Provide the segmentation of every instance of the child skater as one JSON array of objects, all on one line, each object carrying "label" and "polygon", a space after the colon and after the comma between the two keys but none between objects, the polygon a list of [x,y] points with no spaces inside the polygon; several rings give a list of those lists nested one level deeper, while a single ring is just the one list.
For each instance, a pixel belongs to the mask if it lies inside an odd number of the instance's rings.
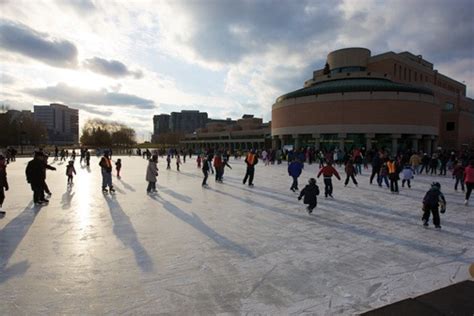
[{"label": "child skater", "polygon": [[304,204],[308,204],[307,210],[310,215],[315,207],[316,207],[317,203],[317,195],[319,195],[319,188],[316,184],[316,180],[315,178],[311,178],[308,185],[306,185],[300,193],[298,200],[301,200],[304,195]]},{"label": "child skater", "polygon": [[66,174],[68,178],[67,181],[68,186],[72,186],[73,184],[73,175],[76,174],[76,171],[74,167],[74,161],[69,161],[69,163],[66,168]]},{"label": "child skater", "polygon": [[115,163],[117,175],[118,180],[119,179],[121,178],[120,173],[122,166],[121,159],[117,159],[116,163]]},{"label": "child skater", "polygon": [[[440,221],[439,211],[444,214],[446,210],[446,201],[441,191],[440,192],[441,187],[440,183],[434,182],[431,186],[430,190],[426,193],[423,202],[423,216],[422,218],[423,224],[426,228],[429,224],[429,219],[431,212],[433,215],[433,221],[435,228],[439,229],[441,228]],[[441,210],[438,209],[441,205]]]},{"label": "child skater", "polygon": [[414,177],[414,171],[411,166],[411,165],[407,163],[404,167],[402,171],[402,187],[406,186],[405,185],[406,182],[409,189],[410,187],[411,189],[411,179],[415,178]]},{"label": "child skater", "polygon": [[153,155],[149,162],[147,169],[146,176],[146,181],[148,181],[147,193],[155,193],[157,192],[156,187],[157,178],[158,174],[158,169],[157,165],[158,161],[158,157],[157,155]]},{"label": "child skater", "polygon": [[8,191],[9,190],[8,181],[7,183],[6,163],[5,158],[4,156],[0,154],[0,217],[2,217],[5,215],[5,211],[2,209],[2,205],[5,199],[5,195],[4,191]]},{"label": "child skater", "polygon": [[200,155],[197,155],[197,159],[196,160],[197,164],[197,168],[201,168],[201,163],[202,159]]}]

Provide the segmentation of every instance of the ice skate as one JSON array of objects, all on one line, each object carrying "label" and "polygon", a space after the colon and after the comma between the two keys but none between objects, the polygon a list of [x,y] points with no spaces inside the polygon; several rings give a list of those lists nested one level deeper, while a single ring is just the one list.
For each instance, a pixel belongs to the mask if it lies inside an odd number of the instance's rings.
[{"label": "ice skate", "polygon": [[465,206],[468,206],[468,200],[465,200],[464,203]]},{"label": "ice skate", "polygon": [[424,220],[423,222],[423,226],[428,227],[429,225],[428,220]]},{"label": "ice skate", "polygon": [[107,188],[103,187],[105,188],[102,188],[102,191],[105,195],[105,193],[109,193],[108,192]]},{"label": "ice skate", "polygon": [[112,187],[111,186],[109,190],[110,192],[111,193],[115,193],[115,189]]},{"label": "ice skate", "polygon": [[435,228],[437,229],[441,229],[441,226],[440,225],[436,225]]}]

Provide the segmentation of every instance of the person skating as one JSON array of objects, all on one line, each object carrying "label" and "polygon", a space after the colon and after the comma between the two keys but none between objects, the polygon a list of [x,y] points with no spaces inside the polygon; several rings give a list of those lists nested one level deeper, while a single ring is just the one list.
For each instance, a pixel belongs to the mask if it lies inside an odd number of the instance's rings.
[{"label": "person skating", "polygon": [[177,171],[180,171],[181,159],[179,154],[177,154],[176,157],[176,163]]},{"label": "person skating", "polygon": [[46,181],[46,171],[49,170],[55,171],[56,169],[56,168],[48,164],[48,155],[47,155],[43,153],[42,159],[44,162],[44,185],[43,183],[44,192],[50,197],[52,194]]},{"label": "person skating", "polygon": [[245,161],[247,167],[245,176],[243,180],[243,184],[246,184],[248,178],[249,182],[248,186],[254,186],[253,182],[255,169],[255,166],[258,162],[258,158],[256,154],[255,155],[255,150],[251,150],[247,155]]},{"label": "person skating", "polygon": [[419,167],[421,162],[421,158],[416,152],[412,154],[409,160],[409,164],[410,164],[415,174],[419,174]]},{"label": "person skating", "polygon": [[465,190],[464,179],[464,175],[465,169],[463,165],[457,161],[454,162],[454,167],[452,173],[452,175],[455,180],[454,190],[457,191],[458,185],[459,183],[461,186],[462,192],[466,191]]},{"label": "person skating", "polygon": [[201,168],[201,164],[202,160],[201,155],[197,155],[196,161],[197,165],[197,168]]},{"label": "person skating", "polygon": [[225,157],[222,161],[222,167],[220,171],[220,174],[219,179],[222,184],[223,180],[223,176],[225,171],[225,167],[227,167],[231,169],[233,168],[229,165],[227,158],[226,160]]},{"label": "person skating", "polygon": [[67,166],[66,168],[67,182],[68,186],[71,186],[73,183],[73,177],[76,173],[76,171],[74,167],[74,161],[71,160]]},{"label": "person skating", "polygon": [[203,187],[207,187],[207,181],[209,173],[210,167],[209,167],[210,165],[207,160],[208,159],[204,158],[202,166],[202,171],[204,176],[202,184]]},{"label": "person skating", "polygon": [[289,176],[291,176],[293,180],[290,190],[294,192],[299,189],[298,188],[298,179],[302,172],[303,166],[303,165],[298,159],[294,159],[289,165],[288,168],[288,172]]},{"label": "person skating", "polygon": [[388,174],[388,169],[387,162],[384,162],[381,167],[380,171],[380,175],[377,180],[379,187],[382,187],[382,183],[385,183],[386,187],[389,188]]},{"label": "person skating", "polygon": [[6,161],[4,156],[0,154],[0,216],[3,216],[7,213],[3,210],[2,206],[4,202],[5,198],[5,191],[9,191],[9,187],[7,179],[6,166]]},{"label": "person skating", "polygon": [[91,166],[90,165],[90,153],[88,149],[87,149],[85,153],[85,158],[87,167]]},{"label": "person skating", "polygon": [[352,179],[353,183],[357,186],[358,186],[358,184],[355,178],[356,173],[357,175],[357,170],[351,160],[347,161],[347,162],[345,166],[346,178],[344,184],[346,186],[348,185],[349,181],[349,179]]},{"label": "person skating", "polygon": [[469,200],[471,193],[474,188],[474,158],[465,169],[464,174],[465,172],[465,179],[466,191],[465,200],[464,204],[467,206],[469,202]]},{"label": "person skating", "polygon": [[378,179],[380,174],[380,170],[382,165],[382,161],[379,154],[377,153],[375,153],[373,158],[372,161],[372,172],[370,178],[370,183],[371,185],[375,176],[376,178],[376,182]]},{"label": "person skating", "polygon": [[430,157],[426,154],[428,153],[424,153],[422,159],[421,157],[421,162],[422,166],[420,170],[419,174],[422,174],[424,169],[425,171],[425,173],[428,174],[429,170]]},{"label": "person skating", "polygon": [[115,191],[112,184],[112,163],[108,151],[104,151],[104,154],[99,163],[100,168],[101,166],[102,184],[102,191],[107,194],[107,186],[108,186],[111,193],[115,192]]},{"label": "person skating", "polygon": [[171,169],[171,165],[170,167],[171,162],[171,158],[169,154],[168,154],[166,159],[167,163],[167,170]]},{"label": "person skating", "polygon": [[405,185],[406,182],[409,189],[410,187],[411,189],[411,181],[414,177],[414,171],[410,164],[405,164],[405,165],[402,171],[402,187],[406,186]]},{"label": "person skating", "polygon": [[158,174],[158,167],[157,165],[158,161],[158,157],[157,155],[153,155],[151,159],[149,161],[146,174],[146,181],[148,182],[147,193],[155,193],[157,192],[156,187],[157,178]]},{"label": "person skating", "polygon": [[27,180],[30,185],[33,192],[33,202],[37,205],[43,205],[49,202],[46,198],[45,200],[44,191],[45,169],[45,161],[43,160],[44,152],[35,152],[34,159],[28,162],[25,172]]},{"label": "person skating", "polygon": [[398,164],[395,159],[392,158],[391,157],[387,163],[388,171],[388,175],[390,182],[390,189],[392,193],[398,193],[399,191],[398,185],[399,175]]},{"label": "person skating", "polygon": [[120,179],[121,178],[120,173],[122,166],[122,164],[121,159],[117,159],[116,164],[115,162],[116,170],[116,174],[118,179]]},{"label": "person skating", "polygon": [[319,194],[319,188],[316,184],[316,179],[312,178],[310,179],[309,180],[309,184],[304,187],[301,191],[298,200],[301,200],[303,196],[304,198],[303,203],[308,205],[307,210],[309,214],[311,214],[313,210],[317,205],[317,197]]},{"label": "person skating", "polygon": [[[433,216],[433,223],[437,229],[441,228],[439,212],[445,213],[446,209],[446,201],[441,191],[441,186],[438,182],[434,182],[431,187],[425,195],[423,199],[423,214],[422,219],[424,227],[429,226],[429,222],[430,214],[434,215]],[[441,210],[438,209],[441,205]]]},{"label": "person skating", "polygon": [[332,182],[332,176],[335,176],[338,180],[342,180],[341,179],[336,169],[332,166],[331,162],[328,162],[326,166],[323,166],[319,172],[317,176],[319,178],[322,174],[323,176],[325,187],[325,197],[327,198],[328,196],[332,198],[333,187]]}]

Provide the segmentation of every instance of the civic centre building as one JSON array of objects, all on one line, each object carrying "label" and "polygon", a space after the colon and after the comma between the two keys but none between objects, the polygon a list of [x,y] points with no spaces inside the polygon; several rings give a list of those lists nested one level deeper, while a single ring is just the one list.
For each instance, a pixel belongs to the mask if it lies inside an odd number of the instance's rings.
[{"label": "civic centre building", "polygon": [[288,144],[297,147],[310,146],[327,148],[356,146],[370,148],[387,148],[394,152],[400,149],[422,150],[430,153],[439,146],[448,149],[459,149],[474,145],[474,100],[466,96],[466,85],[438,72],[429,61],[408,52],[397,53],[389,52],[371,57],[370,50],[363,48],[345,48],[328,53],[325,69],[314,70],[313,77],[305,82],[303,88],[280,96],[272,107],[271,135],[273,148],[280,148]]}]

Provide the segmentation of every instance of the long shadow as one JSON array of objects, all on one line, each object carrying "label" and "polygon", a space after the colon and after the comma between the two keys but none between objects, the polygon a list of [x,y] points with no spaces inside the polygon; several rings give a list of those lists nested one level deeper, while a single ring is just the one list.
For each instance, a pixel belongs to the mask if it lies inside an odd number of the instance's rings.
[{"label": "long shadow", "polygon": [[73,198],[75,194],[75,192],[74,191],[71,195],[72,189],[70,188],[68,188],[64,194],[62,196],[61,201],[62,209],[68,209],[71,207],[71,203]]},{"label": "long shadow", "polygon": [[113,228],[113,232],[122,243],[133,250],[135,258],[137,264],[143,272],[152,272],[154,267],[153,261],[145,249],[141,244],[137,237],[137,234],[132,224],[128,215],[123,210],[119,203],[112,197],[106,196],[105,199],[108,205],[111,216],[114,224]]},{"label": "long shadow", "polygon": [[285,199],[280,197],[281,196],[285,196],[289,198],[291,198],[291,196],[283,194],[280,192],[275,192],[275,194],[279,194],[280,196],[278,196],[273,195],[264,190],[259,190],[254,188],[250,189],[245,188],[243,185],[237,185],[226,183],[224,183],[228,186],[236,188],[241,190],[244,191],[256,194],[260,196],[264,196],[273,199],[288,203],[294,203],[296,200],[297,196],[294,196],[294,200]]},{"label": "long shadow", "polygon": [[170,170],[178,174],[183,175],[190,177],[196,178],[203,179],[203,176],[199,176],[188,172],[181,171],[179,172],[174,170]]},{"label": "long shadow", "polygon": [[[371,230],[340,222],[333,218],[327,219],[321,216],[315,217],[289,213],[287,211],[276,206],[268,206],[264,204],[237,196],[232,194],[211,188],[209,189],[211,190],[243,202],[255,207],[265,210],[291,217],[301,220],[313,222],[315,224],[325,226],[352,233],[356,235],[367,237],[372,239],[381,240],[392,243],[426,253],[429,253],[436,256],[438,255],[442,255],[446,257],[453,257],[465,263],[472,263],[467,259],[461,258],[462,254],[456,253],[450,253],[441,248],[417,243],[410,240],[406,240],[396,237],[387,235]],[[330,210],[319,207],[321,209],[331,212]]]},{"label": "long shadow", "polygon": [[0,232],[0,284],[15,276],[24,274],[30,266],[29,262],[26,260],[15,264],[7,268],[10,259],[33,223],[41,207],[36,207],[32,208],[30,204],[16,217],[5,226]]},{"label": "long shadow", "polygon": [[[414,221],[421,223],[421,211],[419,216],[409,214],[405,214],[388,209],[377,206],[377,209],[372,211],[372,207],[367,205],[346,201],[338,200],[337,203],[332,203],[330,202],[326,204],[344,212],[349,212],[360,215],[364,215],[370,218],[377,218],[386,221],[397,222],[413,226],[419,226]],[[474,238],[465,235],[447,231],[442,229],[442,233],[445,234],[450,235],[457,238],[474,240]],[[383,212],[385,214],[380,214],[379,211]],[[442,223],[446,223],[444,220]],[[448,226],[452,226],[452,224]]]},{"label": "long shadow", "polygon": [[161,193],[162,192],[171,196],[178,200],[182,201],[186,203],[192,203],[192,198],[186,195],[181,194],[171,190],[159,185],[157,185],[157,189],[159,189]]},{"label": "long shadow", "polygon": [[162,204],[165,209],[170,213],[184,222],[188,224],[215,242],[215,243],[224,248],[235,252],[242,256],[248,257],[253,259],[255,256],[251,251],[233,241],[222,235],[218,233],[201,220],[199,216],[194,213],[190,215],[183,211],[175,205],[165,200],[161,199],[156,196],[150,195],[150,199],[151,198]]},{"label": "long shadow", "polygon": [[136,191],[133,186],[132,186],[125,182],[121,179],[119,179],[119,182],[123,185],[125,189],[130,191],[134,192]]}]

